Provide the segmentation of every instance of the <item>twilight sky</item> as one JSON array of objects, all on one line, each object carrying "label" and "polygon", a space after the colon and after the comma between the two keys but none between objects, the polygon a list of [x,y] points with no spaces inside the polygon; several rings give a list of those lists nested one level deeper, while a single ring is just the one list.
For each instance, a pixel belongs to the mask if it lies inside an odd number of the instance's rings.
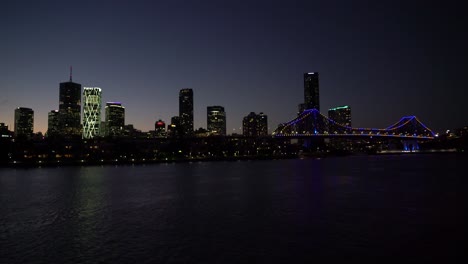
[{"label": "twilight sky", "polygon": [[169,123],[172,116],[178,115],[178,93],[181,88],[192,88],[194,92],[195,128],[206,127],[206,106],[223,105],[227,115],[228,133],[240,133],[242,118],[250,112],[263,112],[268,115],[270,132],[280,123],[293,119],[297,113],[297,105],[303,101],[303,72],[320,72],[321,113],[327,114],[327,109],[341,105],[351,105],[353,126],[382,128],[390,125],[405,115],[415,115],[428,126],[437,132],[468,125],[467,88],[467,17],[460,3],[448,1],[285,1],[145,1],[139,0],[117,1],[42,1],[5,0],[0,5],[0,120],[13,129],[14,108],[31,107],[35,112],[34,131],[47,132],[47,112],[58,108],[59,84],[69,79],[69,66],[73,65],[73,80],[84,87],[95,86],[103,89],[103,101],[121,101],[126,108],[126,123],[144,131],[153,130],[155,121],[160,118]]}]

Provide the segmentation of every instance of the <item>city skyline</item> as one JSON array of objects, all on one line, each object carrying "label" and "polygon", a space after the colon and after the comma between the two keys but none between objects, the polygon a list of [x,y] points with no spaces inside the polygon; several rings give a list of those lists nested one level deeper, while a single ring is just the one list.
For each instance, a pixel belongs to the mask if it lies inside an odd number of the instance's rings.
[{"label": "city skyline", "polygon": [[[178,114],[177,96],[180,89],[191,87],[194,92],[194,129],[206,128],[206,106],[223,105],[227,116],[227,133],[241,133],[242,118],[250,112],[263,112],[268,115],[270,132],[279,124],[297,116],[297,104],[303,101],[303,72],[320,72],[320,103],[322,111],[341,105],[349,105],[353,110],[353,127],[386,127],[402,116],[416,115],[435,131],[441,132],[466,125],[467,110],[463,107],[466,55],[460,9],[455,5],[438,6],[430,3],[424,5],[396,1],[376,3],[366,1],[318,3],[307,1],[288,4],[273,1],[266,5],[260,1],[253,2],[223,3],[204,2],[164,3],[141,1],[136,4],[126,1],[113,3],[97,2],[91,5],[85,1],[63,5],[50,1],[38,2],[25,2],[5,4],[6,15],[0,18],[6,41],[0,44],[3,59],[0,63],[0,86],[2,93],[0,100],[0,121],[13,128],[14,108],[27,107],[34,110],[34,131],[46,133],[48,113],[53,109],[58,109],[58,85],[67,79],[69,64],[74,66],[74,81],[85,87],[100,87],[104,90],[102,102],[122,101],[126,108],[126,123],[144,131],[153,130],[155,121],[160,119],[169,124],[171,117]],[[91,20],[84,19],[82,14],[95,18]]]}]

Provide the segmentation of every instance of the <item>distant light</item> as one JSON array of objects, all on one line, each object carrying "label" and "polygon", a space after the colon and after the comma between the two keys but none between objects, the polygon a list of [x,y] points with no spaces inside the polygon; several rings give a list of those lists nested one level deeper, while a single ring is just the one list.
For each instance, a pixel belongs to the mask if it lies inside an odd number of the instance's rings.
[{"label": "distant light", "polygon": [[310,72],[307,74],[312,74],[312,75],[316,73],[314,72]]}]

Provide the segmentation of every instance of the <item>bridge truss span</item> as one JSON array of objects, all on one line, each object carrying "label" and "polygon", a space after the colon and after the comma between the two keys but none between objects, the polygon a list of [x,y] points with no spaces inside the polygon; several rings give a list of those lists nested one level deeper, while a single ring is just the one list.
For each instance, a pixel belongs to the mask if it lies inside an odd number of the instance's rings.
[{"label": "bridge truss span", "polygon": [[294,119],[286,123],[281,124],[273,133],[273,136],[278,137],[292,137],[296,138],[303,137],[384,137],[410,139],[433,139],[435,136],[434,132],[426,126],[415,116],[408,116],[402,117],[399,121],[388,127],[383,129],[377,128],[355,128],[343,125],[323,115],[316,109],[307,109],[300,114]]}]

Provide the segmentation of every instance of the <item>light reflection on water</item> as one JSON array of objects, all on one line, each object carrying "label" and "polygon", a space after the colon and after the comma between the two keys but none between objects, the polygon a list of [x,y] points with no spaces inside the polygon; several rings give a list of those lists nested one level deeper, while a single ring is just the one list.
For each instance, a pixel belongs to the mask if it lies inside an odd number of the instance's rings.
[{"label": "light reflection on water", "polygon": [[63,263],[130,262],[157,263],[200,262],[207,263],[282,262],[299,257],[305,260],[315,260],[318,256],[339,257],[350,255],[362,256],[423,255],[429,258],[431,251],[454,256],[461,252],[458,246],[465,228],[461,199],[466,196],[459,172],[466,162],[466,156],[446,155],[397,155],[393,156],[369,156],[315,159],[236,162],[206,162],[136,166],[105,166],[22,169],[0,168],[0,263]]}]

